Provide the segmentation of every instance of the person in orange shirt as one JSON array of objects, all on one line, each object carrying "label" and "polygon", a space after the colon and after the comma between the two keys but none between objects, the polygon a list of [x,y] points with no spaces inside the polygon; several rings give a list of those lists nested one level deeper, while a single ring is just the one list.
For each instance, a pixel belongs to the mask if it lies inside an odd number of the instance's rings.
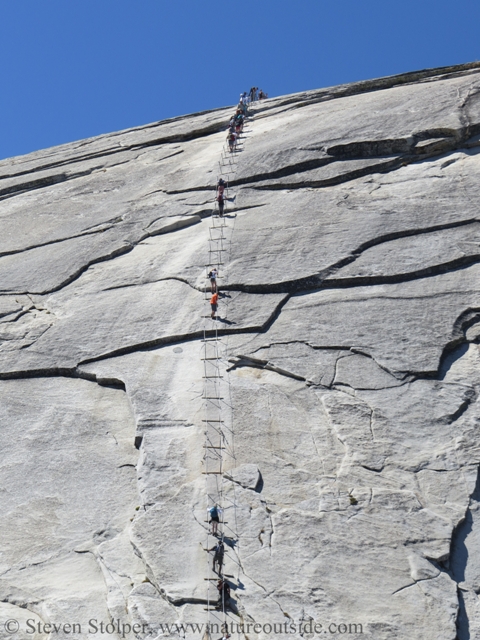
[{"label": "person in orange shirt", "polygon": [[210,300],[211,308],[211,317],[212,319],[216,319],[216,315],[218,304],[218,294],[216,291],[212,296]]}]

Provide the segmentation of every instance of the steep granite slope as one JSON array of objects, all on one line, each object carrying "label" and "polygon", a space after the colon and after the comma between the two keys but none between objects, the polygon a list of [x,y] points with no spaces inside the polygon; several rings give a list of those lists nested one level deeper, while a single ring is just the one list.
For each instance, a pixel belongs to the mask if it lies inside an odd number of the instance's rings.
[{"label": "steep granite slope", "polygon": [[[477,212],[480,168],[480,64],[475,63],[271,99],[253,106],[230,186],[231,203],[227,220],[229,247],[220,274],[219,334],[227,356],[222,365],[227,393],[222,411],[236,449],[224,479],[229,538],[225,571],[230,577],[234,607],[228,622],[290,625],[290,638],[315,637],[299,623],[317,623],[317,636],[348,634],[349,638],[449,640],[480,637],[480,478],[480,365],[480,219]],[[140,625],[139,638],[202,637],[194,630],[162,632],[161,623],[207,621],[206,595],[211,559],[206,552],[202,338],[208,309],[203,290],[218,163],[231,107],[176,119],[62,146],[0,162],[0,340],[2,532],[0,618],[19,620],[18,638],[48,638],[44,623],[80,623],[79,637],[106,637],[87,624],[90,619]],[[252,628],[233,637],[260,638],[282,635]],[[63,627],[54,637],[73,637]],[[40,626],[30,634],[27,619]]]}]

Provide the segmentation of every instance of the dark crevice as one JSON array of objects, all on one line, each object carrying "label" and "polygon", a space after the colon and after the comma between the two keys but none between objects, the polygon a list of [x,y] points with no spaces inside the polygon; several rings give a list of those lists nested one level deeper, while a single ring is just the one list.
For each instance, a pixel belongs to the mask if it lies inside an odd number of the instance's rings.
[{"label": "dark crevice", "polygon": [[471,640],[469,618],[466,609],[465,598],[463,593],[461,589],[457,585],[458,608],[458,612],[456,622],[457,634],[455,640]]},{"label": "dark crevice", "polygon": [[0,258],[7,256],[19,254],[28,251],[64,242],[74,239],[82,238],[83,237],[96,234],[101,233],[113,227],[109,226],[100,229],[88,231],[84,231],[78,234],[66,237],[54,239],[46,242],[34,245],[30,245],[24,248],[1,252],[0,254]]},{"label": "dark crevice", "polygon": [[[317,149],[325,154],[324,156],[290,165],[277,170],[243,178],[232,180],[231,186],[249,184],[266,180],[283,178],[294,174],[301,173],[325,166],[337,160],[363,160],[367,159],[380,160],[376,165],[356,169],[337,176],[318,180],[308,180],[301,182],[302,186],[312,187],[323,186],[328,186],[373,173],[382,172],[397,168],[411,162],[432,157],[456,149],[466,139],[464,131],[445,129],[437,129],[423,131],[408,138],[357,141],[344,144],[339,144]],[[253,188],[262,189],[273,189],[298,188],[299,183],[289,184],[284,182],[277,185],[264,185]],[[432,140],[431,150],[415,146],[424,141]]]},{"label": "dark crevice", "polygon": [[376,473],[380,473],[383,471],[384,467],[384,465],[381,466],[383,467],[377,468],[369,467],[369,466],[364,464],[360,464],[360,466],[366,470]]},{"label": "dark crevice", "polygon": [[425,146],[420,143],[427,143],[436,151],[446,151],[454,149],[460,143],[470,137],[470,129],[464,128],[460,129],[438,128],[425,130],[408,137],[393,139],[371,140],[354,141],[349,143],[333,145],[324,149],[326,153],[340,159],[353,159],[378,158],[385,156],[402,154],[408,158],[411,154],[424,155]]},{"label": "dark crevice", "polygon": [[454,335],[458,335],[459,337],[463,337],[468,329],[480,322],[480,308],[473,308],[465,311],[458,317],[454,324],[453,331]]},{"label": "dark crevice", "polygon": [[182,606],[186,604],[195,604],[210,605],[213,609],[214,607],[213,603],[206,599],[200,598],[190,597],[184,596],[186,597],[180,597],[174,598],[167,595],[166,597],[168,602],[174,606],[178,607]]},{"label": "dark crevice", "polygon": [[[452,333],[452,339],[444,346],[437,371],[434,372],[433,376],[429,375],[425,375],[421,377],[434,377],[443,380],[453,363],[466,353],[468,346],[466,335],[467,330],[475,324],[480,323],[480,308],[472,308],[462,312],[453,324]],[[419,377],[419,374],[415,374]]]},{"label": "dark crevice", "polygon": [[148,238],[181,230],[189,227],[200,222],[201,216],[196,215],[192,215],[157,230],[147,231],[136,240],[115,249],[104,255],[89,261],[70,275],[62,282],[49,290],[21,292],[16,291],[0,290],[0,294],[17,295],[45,295],[55,293],[69,285],[76,280],[93,265],[112,260],[133,250],[139,244]]},{"label": "dark crevice", "polygon": [[444,347],[440,358],[438,370],[432,372],[418,373],[414,374],[416,378],[431,378],[443,380],[451,366],[455,361],[465,353],[468,347],[468,342],[466,336],[467,329],[480,322],[480,308],[469,308],[460,314],[453,325],[452,332],[452,338]]},{"label": "dark crevice", "polygon": [[[286,182],[268,184],[264,185],[254,186],[250,188],[260,191],[308,189],[323,188],[343,184],[353,180],[371,175],[388,173],[415,162],[435,159],[450,151],[461,149],[461,145],[443,149],[439,152],[435,150],[430,153],[412,156],[387,157],[383,161],[349,171],[330,177],[317,180],[303,180],[290,183]],[[353,160],[352,157],[347,160]]]},{"label": "dark crevice", "polygon": [[[377,155],[373,153],[376,148],[394,153],[394,149],[402,146],[399,139],[396,146],[393,140],[373,141],[361,141],[329,148],[329,153],[333,149],[338,156],[332,160],[344,161],[349,161],[370,159],[379,161],[366,166],[357,168],[337,175],[319,179],[308,179],[291,182],[283,181],[278,183],[266,184],[255,186],[255,182],[262,180],[286,177],[292,174],[301,173],[315,167],[299,170],[289,170],[295,169],[296,165],[279,170],[265,177],[250,177],[231,182],[232,186],[253,183],[251,188],[259,191],[308,189],[322,188],[339,185],[369,175],[387,173],[416,162],[436,159],[447,153],[464,149],[472,130],[479,131],[480,124],[467,130],[463,136],[459,131],[457,137],[440,138],[432,140],[430,145],[424,147],[420,145],[411,149],[409,154],[398,156],[384,155]],[[419,134],[416,144],[422,143],[422,134]],[[333,161],[323,158],[323,165],[329,164]],[[341,156],[342,151],[346,154]],[[371,156],[369,150],[373,151]]]},{"label": "dark crevice", "polygon": [[75,173],[68,174],[64,173],[51,176],[48,176],[27,182],[18,185],[14,185],[0,189],[0,200],[2,200],[27,192],[35,190],[82,177],[88,176],[97,170],[102,168],[104,168],[100,165],[87,170]]},{"label": "dark crevice", "polygon": [[456,411],[452,414],[446,416],[446,423],[451,424],[459,419],[467,410],[472,403],[476,399],[476,395],[472,389],[471,393],[469,395],[460,405]]},{"label": "dark crevice", "polygon": [[259,332],[266,333],[276,321],[280,315],[283,308],[290,298],[288,294],[277,306],[271,316],[263,326]]},{"label": "dark crevice", "polygon": [[0,291],[0,294],[17,295],[45,295],[54,293],[64,288],[80,277],[89,267],[102,262],[108,261],[132,251],[136,244],[128,244],[120,247],[103,256],[101,256],[90,261],[78,269],[61,283],[51,289],[42,291],[15,292],[11,291]]},{"label": "dark crevice", "polygon": [[468,350],[469,346],[468,342],[462,341],[460,344],[453,348],[449,351],[444,351],[441,362],[440,363],[438,376],[440,380],[444,380],[451,367],[456,361],[460,359],[465,355]]},{"label": "dark crevice", "polygon": [[223,290],[240,291],[251,293],[288,293],[293,294],[306,293],[326,289],[354,288],[355,287],[402,283],[435,276],[467,268],[480,261],[480,254],[475,254],[464,256],[448,262],[401,274],[366,276],[355,276],[347,278],[331,278],[331,274],[336,272],[355,261],[363,252],[370,248],[393,240],[471,224],[477,220],[471,219],[444,225],[439,225],[425,229],[410,230],[388,234],[368,241],[361,245],[349,255],[317,274],[293,280],[278,283],[260,284],[231,284],[223,286]]},{"label": "dark crevice", "polygon": [[206,288],[197,288],[190,284],[187,280],[177,276],[172,276],[170,277],[166,277],[155,280],[150,280],[145,282],[124,284],[105,288],[101,291],[109,291],[121,289],[130,288],[152,284],[159,282],[168,281],[172,280],[180,282],[187,285],[194,290],[199,292],[203,292]]},{"label": "dark crevice", "polygon": [[381,173],[386,173],[390,171],[395,170],[407,164],[404,158],[394,157],[396,158],[386,158],[384,162],[380,162],[364,167],[359,168],[334,176],[317,180],[304,180],[290,183],[288,182],[275,183],[256,186],[250,188],[260,191],[268,191],[289,190],[322,188],[339,185],[366,176]]},{"label": "dark crevice", "polygon": [[401,138],[399,139],[367,140],[353,142],[342,144],[338,144],[325,148],[325,152],[337,159],[347,160],[365,158],[378,158],[391,155],[404,154],[411,152],[413,139]]},{"label": "dark crevice", "polygon": [[111,377],[98,376],[93,373],[87,372],[76,367],[49,367],[38,369],[26,370],[14,372],[0,372],[0,380],[16,380],[38,378],[49,378],[54,377],[76,379],[84,380],[98,384],[100,386],[126,391],[126,387],[124,381],[117,378]]},{"label": "dark crevice", "polygon": [[480,262],[480,254],[461,257],[448,262],[423,268],[418,270],[401,274],[394,274],[382,276],[362,276],[347,278],[330,279],[322,282],[322,288],[328,289],[335,288],[350,288],[355,287],[402,283],[436,276],[464,269]]},{"label": "dark crevice", "polygon": [[367,358],[371,360],[383,371],[389,375],[396,380],[404,382],[408,381],[408,376],[409,374],[394,372],[389,369],[384,365],[377,361],[373,355],[367,352],[360,348],[356,347],[351,347],[350,350],[352,354],[360,355]]},{"label": "dark crevice", "polygon": [[311,170],[325,166],[335,161],[335,158],[329,156],[303,161],[295,164],[289,165],[277,170],[263,173],[259,173],[252,176],[232,180],[229,184],[233,187],[234,186],[249,184],[271,179],[276,179]]},{"label": "dark crevice", "polygon": [[[10,313],[5,314],[0,317],[2,318],[1,323],[4,325],[15,322],[23,316],[31,312],[32,309],[36,309],[39,310],[34,306],[32,306],[28,308],[18,312]],[[9,315],[13,315],[14,317],[7,319]]]},{"label": "dark crevice", "polygon": [[[469,552],[466,544],[466,540],[473,528],[473,518],[471,508],[479,503],[480,499],[480,467],[477,473],[477,477],[475,489],[470,497],[469,506],[464,516],[453,530],[449,557],[445,565],[450,577],[459,585],[465,583],[466,577],[466,572],[469,556]],[[468,615],[466,609],[464,597],[462,591],[469,591],[468,586],[464,589],[458,587],[457,590],[459,605],[459,609],[457,617],[457,640],[468,640],[470,636]]]},{"label": "dark crevice", "polygon": [[272,371],[286,377],[305,382],[307,381],[305,377],[299,375],[279,367],[269,361],[256,358],[249,356],[239,355],[232,357],[229,361],[233,366],[227,369],[231,371],[241,367],[249,367]]},{"label": "dark crevice", "polygon": [[[194,341],[201,339],[204,335],[204,331],[197,331],[187,334],[170,336],[146,341],[144,342],[119,348],[103,354],[89,358],[79,362],[79,366],[134,353],[153,350],[163,346],[169,346]],[[226,329],[220,329],[216,332],[212,331],[206,331],[205,337],[223,336],[230,335],[254,333],[260,333],[264,332],[263,327],[248,327],[250,328]]]},{"label": "dark crevice", "polygon": [[[37,369],[16,371],[0,372],[0,380],[45,377],[65,377],[82,378],[97,382],[97,376],[77,368],[85,365],[133,353],[155,350],[160,347],[190,342],[209,337],[256,333],[265,333],[277,318],[288,297],[287,296],[279,302],[270,316],[263,325],[238,328],[221,328],[205,331],[201,330],[182,335],[167,336],[119,348],[103,354],[82,360],[74,367],[52,367]],[[112,379],[99,377],[108,384],[112,383]],[[118,381],[118,386],[125,383]]]}]

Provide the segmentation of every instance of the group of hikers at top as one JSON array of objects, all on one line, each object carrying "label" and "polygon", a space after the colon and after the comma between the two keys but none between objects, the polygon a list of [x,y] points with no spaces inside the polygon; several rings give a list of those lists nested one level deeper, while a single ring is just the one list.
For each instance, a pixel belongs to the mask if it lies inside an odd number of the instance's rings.
[{"label": "group of hikers at top", "polygon": [[235,115],[229,120],[229,131],[227,137],[230,152],[233,153],[235,150],[238,137],[243,129],[244,119],[247,113],[247,106],[252,102],[268,98],[268,95],[257,87],[252,87],[249,93],[245,92],[241,94]]},{"label": "group of hikers at top", "polygon": [[246,92],[240,95],[240,100],[246,100],[252,102],[268,98],[268,94],[263,91],[257,87],[252,87],[248,93]]}]

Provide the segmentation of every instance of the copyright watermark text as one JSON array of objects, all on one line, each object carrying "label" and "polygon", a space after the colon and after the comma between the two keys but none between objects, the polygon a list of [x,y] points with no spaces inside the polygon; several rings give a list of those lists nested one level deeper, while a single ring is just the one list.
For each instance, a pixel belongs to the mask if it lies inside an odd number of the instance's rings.
[{"label": "copyright watermark text", "polygon": [[321,623],[313,620],[303,621],[297,623],[292,620],[288,621],[268,623],[240,622],[232,622],[221,625],[213,623],[130,623],[117,619],[106,622],[91,618],[87,623],[73,622],[47,622],[34,619],[28,619],[21,623],[15,619],[9,619],[2,623],[6,634],[13,635],[19,632],[29,635],[39,634],[48,635],[70,635],[97,634],[123,638],[154,635],[160,633],[175,634],[204,634],[207,629],[210,633],[247,634],[252,633],[270,635],[313,634],[346,635],[363,634],[363,625],[359,623],[348,623],[338,622]]}]

